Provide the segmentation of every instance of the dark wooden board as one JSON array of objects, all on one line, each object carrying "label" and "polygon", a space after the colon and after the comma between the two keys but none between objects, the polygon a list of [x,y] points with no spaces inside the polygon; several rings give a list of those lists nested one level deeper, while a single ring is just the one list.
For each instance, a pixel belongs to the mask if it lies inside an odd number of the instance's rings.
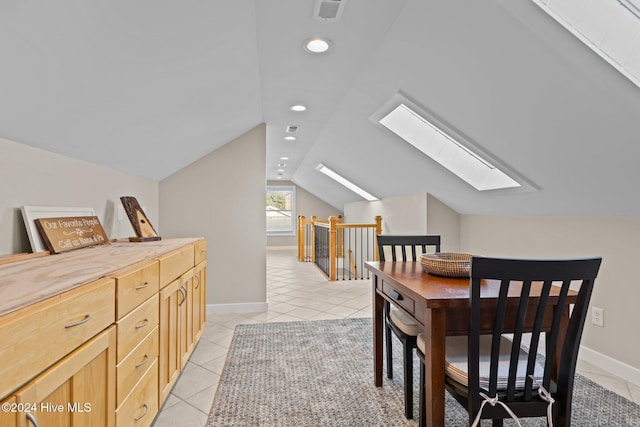
[{"label": "dark wooden board", "polygon": [[136,198],[131,196],[121,196],[121,201],[138,239],[134,238],[129,239],[132,241],[139,241],[160,240],[160,238],[139,204]]},{"label": "dark wooden board", "polygon": [[99,220],[96,216],[82,216],[78,217],[67,217],[39,218],[34,220],[37,228],[43,240],[51,253],[59,253],[90,246],[105,244],[109,244],[109,240]]}]

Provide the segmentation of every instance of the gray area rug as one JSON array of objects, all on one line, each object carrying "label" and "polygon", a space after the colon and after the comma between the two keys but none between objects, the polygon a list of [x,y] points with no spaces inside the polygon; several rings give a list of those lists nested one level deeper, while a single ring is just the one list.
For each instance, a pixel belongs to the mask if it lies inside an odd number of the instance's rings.
[{"label": "gray area rug", "polygon": [[[337,320],[239,325],[236,329],[208,420],[207,426],[255,426],[417,426],[418,368],[415,379],[415,420],[407,420],[403,414],[403,406],[401,349],[398,341],[394,347],[394,380],[389,380],[384,376],[383,387],[377,388],[373,384],[371,319],[346,319]],[[572,426],[640,426],[640,406],[578,375],[575,383]],[[459,404],[447,394],[445,423],[447,427],[468,426],[468,416]],[[546,419],[522,419],[522,426],[546,426]],[[505,421],[505,425],[513,426],[515,422]],[[483,421],[484,426],[490,425],[490,421]],[[416,358],[414,366],[419,366]]]}]

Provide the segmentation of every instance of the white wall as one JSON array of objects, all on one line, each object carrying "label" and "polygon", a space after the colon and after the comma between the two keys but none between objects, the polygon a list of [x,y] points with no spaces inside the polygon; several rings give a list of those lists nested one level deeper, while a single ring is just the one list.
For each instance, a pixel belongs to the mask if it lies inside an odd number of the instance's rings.
[{"label": "white wall", "polygon": [[588,318],[583,335],[582,346],[640,370],[640,342],[632,331],[640,322],[640,311],[637,306],[640,299],[640,287],[638,283],[638,243],[640,239],[640,217],[570,217],[548,216],[488,216],[462,215],[461,220],[461,251],[488,256],[546,258],[603,256],[603,260],[590,305],[604,309],[604,328],[591,325]]},{"label": "white wall", "polygon": [[441,234],[442,245],[441,250],[451,252],[458,251],[460,242],[460,218],[459,214],[432,196],[426,193],[419,193],[387,198],[372,202],[358,202],[345,204],[345,222],[354,223],[373,223],[376,215],[382,215],[382,234]]},{"label": "white wall", "polygon": [[[301,187],[289,181],[268,181],[267,185],[288,185],[296,187],[296,216],[303,215],[309,220],[311,216],[316,215],[318,219],[327,219],[331,216],[341,215],[343,213],[318,198]],[[267,246],[297,246],[297,236],[267,236]]]},{"label": "white wall", "polygon": [[262,124],[161,181],[160,186],[160,215],[163,237],[201,236],[207,239],[208,304],[235,304],[234,309],[242,309],[240,305],[266,309],[266,223],[265,219],[266,173],[266,126]]},{"label": "white wall", "polygon": [[79,160],[74,159],[0,138],[0,237],[0,255],[31,251],[21,214],[20,207],[25,205],[69,207],[93,207],[109,238],[125,238],[135,235],[126,214],[121,221],[117,220],[116,208],[121,205],[120,196],[135,196],[141,205],[147,208],[145,212],[154,226],[158,229],[158,182],[142,178]]}]

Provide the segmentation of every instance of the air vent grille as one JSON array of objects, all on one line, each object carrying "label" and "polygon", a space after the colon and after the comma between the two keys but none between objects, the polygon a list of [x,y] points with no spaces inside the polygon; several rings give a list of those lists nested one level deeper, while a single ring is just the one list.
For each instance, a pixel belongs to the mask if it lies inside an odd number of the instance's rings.
[{"label": "air vent grille", "polygon": [[316,0],[313,17],[317,20],[338,20],[341,18],[346,0]]},{"label": "air vent grille", "polygon": [[286,132],[289,133],[295,133],[297,132],[299,127],[296,125],[288,125],[286,128]]}]

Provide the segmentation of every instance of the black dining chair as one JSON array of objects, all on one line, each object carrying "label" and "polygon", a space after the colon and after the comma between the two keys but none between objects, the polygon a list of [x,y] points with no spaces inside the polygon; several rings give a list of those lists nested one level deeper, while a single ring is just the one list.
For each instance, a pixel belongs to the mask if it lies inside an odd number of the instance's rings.
[{"label": "black dining chair", "polygon": [[[479,425],[479,419],[493,419],[493,426],[503,426],[503,418],[546,417],[556,427],[570,427],[573,387],[577,357],[582,333],[594,284],[601,262],[601,258],[569,260],[525,260],[472,257],[470,271],[470,311],[468,336],[447,338],[445,377],[445,389],[468,411],[470,425]],[[422,336],[417,338],[418,354],[421,361],[420,425],[424,425],[424,341]],[[499,296],[492,301],[481,301],[480,295],[486,280],[500,281]],[[540,339],[544,332],[544,356],[539,355]],[[481,320],[489,321],[488,330],[481,330]],[[486,318],[486,304],[491,304],[491,317]],[[514,294],[519,297],[514,305],[507,300],[508,293],[511,301]],[[568,296],[577,292],[574,303]]]},{"label": "black dining chair", "polygon": [[[400,308],[392,307],[389,302],[385,300],[385,336],[387,371],[387,378],[393,378],[392,353],[392,331],[403,345],[403,366],[405,405],[405,416],[410,420],[413,416],[413,350],[416,346],[416,339],[418,334],[423,331],[423,326],[419,325],[414,319]],[[439,235],[378,235],[377,239],[379,255],[379,260],[383,263],[386,259],[386,253],[390,251],[391,261],[419,261],[420,254],[427,253],[440,252],[441,239]]]}]

